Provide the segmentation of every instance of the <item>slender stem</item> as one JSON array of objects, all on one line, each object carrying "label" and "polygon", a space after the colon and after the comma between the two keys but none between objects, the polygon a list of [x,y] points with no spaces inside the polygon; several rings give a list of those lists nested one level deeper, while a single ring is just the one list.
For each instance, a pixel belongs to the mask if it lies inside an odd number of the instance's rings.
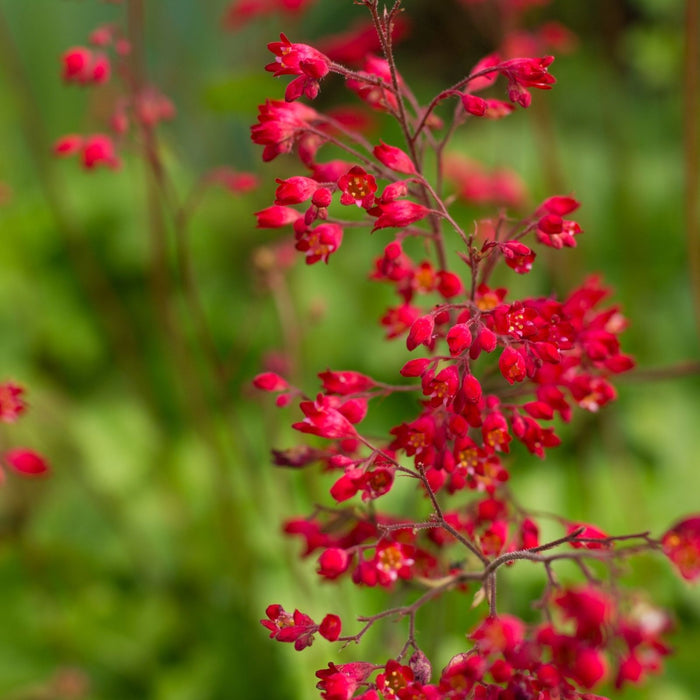
[{"label": "slender stem", "polygon": [[198,338],[203,350],[206,354],[210,365],[217,376],[220,399],[224,403],[226,396],[226,388],[228,384],[228,375],[215,343],[213,334],[209,324],[196,281],[192,264],[188,236],[188,226],[191,216],[208,184],[200,181],[195,187],[182,206],[177,208],[174,217],[174,223],[176,254],[184,298],[197,329]]},{"label": "slender stem", "polygon": [[684,209],[692,292],[694,303],[697,331],[700,337],[700,192],[700,140],[699,136],[700,104],[700,0],[686,0],[685,7],[684,68],[684,129],[685,185]]}]

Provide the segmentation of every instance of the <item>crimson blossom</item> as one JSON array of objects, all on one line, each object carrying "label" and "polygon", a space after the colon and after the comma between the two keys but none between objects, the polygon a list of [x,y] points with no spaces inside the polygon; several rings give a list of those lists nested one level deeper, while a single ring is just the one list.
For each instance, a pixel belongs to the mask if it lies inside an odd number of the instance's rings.
[{"label": "crimson blossom", "polygon": [[[334,617],[318,626],[308,615],[271,605],[262,623],[275,639],[307,648],[317,630],[330,642],[357,643],[381,620],[408,618],[405,643],[377,660],[334,664],[316,673],[323,700],[594,700],[606,682],[619,688],[658,672],[669,649],[670,618],[638,592],[628,590],[619,582],[620,561],[644,552],[662,551],[688,581],[700,577],[700,515],[684,518],[659,539],[646,532],[611,536],[595,524],[527,510],[510,488],[511,472],[521,469],[528,452],[541,459],[561,443],[557,421],[570,422],[575,411],[598,412],[616,398],[615,377],[635,367],[619,341],[627,322],[598,276],[590,275],[565,296],[518,296],[512,288],[493,283],[493,270],[501,264],[507,274],[528,275],[542,246],[558,250],[577,246],[583,229],[572,217],[581,205],[570,193],[551,196],[532,207],[513,174],[488,177],[476,167],[460,165],[446,178],[450,136],[473,119],[511,117],[531,105],[533,91],[553,88],[552,55],[517,56],[511,48],[525,43],[511,39],[427,103],[422,105],[398,70],[392,46],[402,1],[356,0],[368,11],[383,55],[364,55],[360,69],[346,67],[308,44],[295,43],[285,36],[267,46],[275,58],[265,69],[279,77],[292,76],[283,100],[266,100],[250,133],[266,162],[285,154],[297,157],[302,171],[277,183],[274,205],[257,213],[259,228],[290,228],[296,246],[309,265],[341,256],[343,237],[363,226],[384,246],[370,270],[370,279],[394,290],[397,300],[380,318],[388,341],[397,341],[393,383],[351,369],[320,372],[321,390],[314,398],[275,372],[264,371],[253,380],[257,389],[277,394],[280,407],[296,402],[302,415],[291,427],[314,438],[313,444],[273,452],[275,464],[300,469],[318,462],[330,477],[332,506],[318,506],[309,515],[288,520],[284,531],[303,541],[303,556],[317,556],[319,577],[329,582],[349,578],[356,586],[413,592],[412,601],[359,620],[359,631],[342,637]],[[466,633],[467,645],[436,672],[422,647],[435,646],[434,640],[420,638],[416,621],[423,608],[444,595],[471,592],[482,619]],[[396,119],[404,143],[379,141],[331,115],[298,102],[303,96],[312,100],[335,75],[369,112],[380,112]],[[526,621],[503,609],[497,585],[505,566],[521,567],[524,560],[541,566],[541,594],[533,603],[542,619]],[[380,436],[362,428],[368,410],[381,411],[382,400],[391,395],[403,395],[404,418]],[[502,209],[466,231],[453,213],[452,203],[459,195],[482,204],[496,201]],[[415,512],[390,513],[381,508],[387,493],[413,486],[423,497]],[[560,561],[574,562],[582,580],[572,582],[558,570]],[[436,113],[446,101],[454,101],[451,120],[445,121]],[[528,3],[502,2],[517,19]],[[545,518],[555,529],[544,538]],[[473,93],[497,90],[495,98]]]}]

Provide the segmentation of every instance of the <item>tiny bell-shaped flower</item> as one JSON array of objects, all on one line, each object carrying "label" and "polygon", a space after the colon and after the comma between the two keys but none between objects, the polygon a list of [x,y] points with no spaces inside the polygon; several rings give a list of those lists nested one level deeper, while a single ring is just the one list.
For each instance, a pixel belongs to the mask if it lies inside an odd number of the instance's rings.
[{"label": "tiny bell-shaped flower", "polygon": [[394,171],[405,174],[416,174],[415,166],[409,155],[399,148],[381,142],[380,145],[375,147],[373,151],[374,156],[384,165]]}]

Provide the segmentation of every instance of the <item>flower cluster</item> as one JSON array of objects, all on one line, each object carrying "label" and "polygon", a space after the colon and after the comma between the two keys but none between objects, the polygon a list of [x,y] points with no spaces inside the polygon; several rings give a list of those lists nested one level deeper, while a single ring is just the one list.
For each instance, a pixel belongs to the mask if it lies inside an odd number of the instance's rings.
[{"label": "flower cluster", "polygon": [[134,124],[141,129],[153,129],[159,122],[170,120],[175,116],[175,108],[171,101],[153,86],[142,84],[129,61],[131,54],[131,44],[117,25],[100,25],[89,36],[90,47],[79,46],[68,49],[62,56],[62,76],[65,83],[95,88],[110,82],[113,73],[123,80],[124,88],[116,98],[110,98],[109,115],[104,131],[90,135],[70,134],[60,137],[55,141],[53,150],[55,155],[62,157],[77,155],[85,169],[92,170],[102,166],[115,169],[121,165],[117,153],[120,142]]},{"label": "flower cluster", "polygon": [[[407,353],[398,361],[393,384],[350,369],[320,372],[321,391],[311,397],[278,373],[265,371],[253,380],[258,389],[276,394],[278,407],[297,403],[301,418],[291,425],[297,432],[325,439],[323,447],[302,446],[273,452],[276,465],[301,468],[317,462],[334,477],[328,493],[336,504],[286,522],[284,531],[302,539],[304,556],[316,554],[321,579],[350,578],[355,585],[393,589],[406,585],[424,592],[415,602],[365,618],[358,634],[335,638],[342,643],[357,642],[381,619],[410,618],[406,643],[389,662],[334,664],[316,673],[324,700],[510,699],[567,700],[596,698],[589,693],[608,680],[620,688],[660,669],[670,624],[665,614],[616,584],[619,561],[642,552],[662,550],[687,580],[700,578],[700,516],[685,519],[657,540],[649,532],[610,536],[595,525],[551,515],[560,533],[543,542],[543,515],[527,511],[507,486],[524,450],[542,459],[561,442],[555,421],[568,422],[576,410],[597,412],[616,398],[615,376],[633,369],[635,361],[621,350],[619,336],[627,324],[618,306],[605,304],[610,291],[593,275],[561,300],[552,295],[518,298],[511,289],[492,283],[493,269],[502,264],[520,276],[532,271],[540,245],[555,250],[576,246],[583,229],[573,217],[581,204],[570,194],[554,195],[526,211],[525,198],[513,179],[499,186],[481,173],[480,203],[491,201],[520,209],[516,217],[504,208],[468,233],[453,215],[450,203],[467,189],[464,164],[449,171],[448,141],[455,130],[474,118],[500,119],[530,106],[533,91],[553,88],[552,56],[512,56],[507,46],[481,59],[467,76],[422,105],[398,71],[391,44],[402,3],[380,10],[378,0],[359,1],[369,12],[383,55],[364,55],[360,69],[349,68],[313,46],[292,42],[285,35],[268,46],[275,59],[265,68],[276,76],[292,76],[283,100],[266,100],[250,133],[266,161],[294,153],[305,170],[278,182],[273,203],[256,214],[259,228],[291,229],[295,247],[309,264],[328,261],[342,246],[343,237],[363,225],[382,238],[383,252],[372,263],[370,279],[392,287],[397,298],[380,319],[388,340],[403,339]],[[440,595],[473,587],[488,607],[483,620],[468,636],[470,647],[450,660],[436,679],[415,635],[417,611]],[[394,116],[404,137],[404,144],[371,141],[350,112],[323,113],[298,100],[313,99],[335,74],[367,109]],[[536,603],[545,620],[533,625],[498,610],[496,580],[502,567],[526,560],[543,566],[543,593]],[[370,409],[394,393],[416,397],[405,418],[382,437],[368,435],[361,427]],[[279,641],[293,641],[301,649],[318,628],[309,617],[273,606],[263,623]],[[406,483],[417,485],[427,506],[417,514],[382,512],[385,495]],[[576,562],[587,583],[565,586],[554,569],[563,560]],[[447,124],[437,114],[441,103],[454,100],[453,120]],[[432,150],[438,173],[429,177],[426,153]],[[606,573],[600,580],[590,571],[590,562]],[[322,157],[331,148],[345,159]],[[472,493],[456,506],[451,496]],[[459,245],[454,261],[447,253]]]}]

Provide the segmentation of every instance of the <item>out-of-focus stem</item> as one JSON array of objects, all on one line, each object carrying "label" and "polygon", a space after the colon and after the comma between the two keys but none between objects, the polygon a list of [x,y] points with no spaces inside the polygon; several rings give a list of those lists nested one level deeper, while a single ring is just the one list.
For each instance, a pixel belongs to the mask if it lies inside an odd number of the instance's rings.
[{"label": "out-of-focus stem", "polygon": [[700,168],[699,122],[700,116],[700,0],[686,0],[685,9],[684,74],[684,143],[685,165],[685,185],[684,208],[691,282],[697,331],[700,337],[700,209],[699,202]]},{"label": "out-of-focus stem", "polygon": [[197,330],[200,343],[210,365],[218,379],[220,399],[222,405],[226,403],[226,388],[228,384],[229,378],[216,346],[199,293],[191,263],[188,236],[188,225],[193,212],[199,202],[207,184],[200,182],[193,190],[190,196],[182,206],[178,208],[174,216],[174,222],[176,253],[184,298]]},{"label": "out-of-focus stem", "polygon": [[[178,382],[184,392],[183,405],[190,414],[194,424],[212,454],[212,474],[223,535],[227,542],[234,542],[240,530],[240,524],[233,506],[233,493],[227,466],[229,462],[226,449],[217,430],[216,421],[200,381],[195,378],[192,371],[196,366],[196,360],[189,351],[180,326],[173,317],[170,301],[170,272],[168,268],[167,245],[167,230],[160,193],[167,193],[164,169],[160,158],[156,136],[152,126],[141,123],[142,154],[146,168],[146,193],[151,244],[151,259],[152,291],[159,322],[168,343]],[[132,99],[138,100],[145,83],[144,40],[144,0],[129,0],[127,8],[128,18],[128,30],[132,48],[129,76]]]}]

